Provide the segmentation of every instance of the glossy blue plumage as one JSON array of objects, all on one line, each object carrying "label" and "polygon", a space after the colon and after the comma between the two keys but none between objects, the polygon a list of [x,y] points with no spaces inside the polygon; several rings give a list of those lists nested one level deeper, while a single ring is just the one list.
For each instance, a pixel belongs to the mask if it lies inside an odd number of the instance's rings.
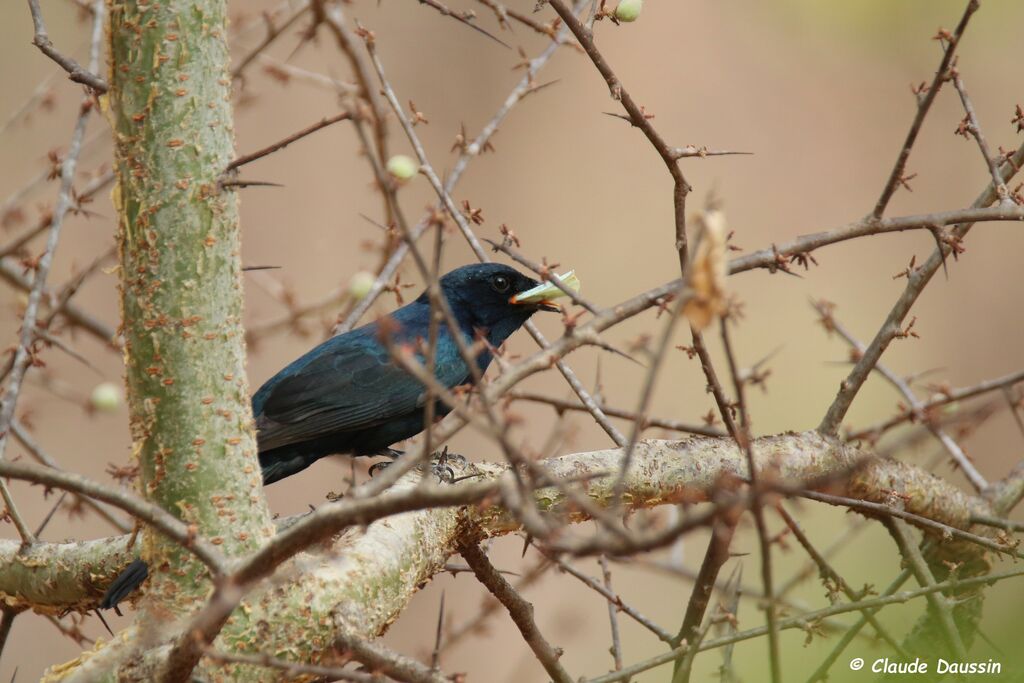
[{"label": "glossy blue plumage", "polygon": [[[392,363],[381,333],[381,324],[376,322],[327,340],[286,367],[264,384],[252,398],[265,485],[302,470],[320,458],[333,454],[372,455],[385,452],[391,444],[408,438],[423,430],[425,387],[403,369]],[[471,382],[472,372],[459,352],[453,333],[461,335],[466,346],[471,345],[477,332],[486,334],[489,343],[496,347],[527,320],[538,307],[509,303],[509,296],[537,284],[508,266],[483,264],[456,269],[442,278],[440,285],[459,328],[454,332],[444,322],[439,325],[435,362],[435,378],[449,389]],[[386,326],[391,344],[419,347],[429,336],[430,304],[426,294],[391,314]],[[489,351],[481,351],[475,360],[482,373],[492,360]],[[437,400],[434,415],[444,416],[448,407]],[[505,285],[500,292],[494,287],[496,277]],[[424,354],[418,354],[419,361],[426,365]]]},{"label": "glossy blue plumage", "polygon": [[[264,485],[302,471],[319,459],[334,454],[369,455],[386,453],[389,446],[423,431],[425,387],[403,369],[393,364],[381,334],[381,323],[376,322],[325,341],[277,373],[261,386],[252,399]],[[458,268],[441,278],[441,288],[457,323],[457,331],[441,323],[435,357],[435,377],[449,389],[471,382],[473,375],[458,350],[453,334],[460,334],[469,345],[480,332],[494,348],[499,346],[543,305],[510,303],[510,297],[539,283],[504,265],[480,264]],[[429,338],[430,306],[426,293],[390,315],[386,329],[390,331],[390,343],[415,345]],[[113,581],[102,600],[101,608],[114,608],[148,577],[148,565],[137,559]],[[482,374],[493,358],[486,349],[475,357]],[[435,414],[443,417],[449,410],[441,401],[435,403]]]}]

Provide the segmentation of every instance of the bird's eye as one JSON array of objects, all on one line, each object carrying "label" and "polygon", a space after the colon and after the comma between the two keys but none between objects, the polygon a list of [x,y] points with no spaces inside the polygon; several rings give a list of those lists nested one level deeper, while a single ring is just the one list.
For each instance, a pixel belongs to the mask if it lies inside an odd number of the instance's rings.
[{"label": "bird's eye", "polygon": [[510,287],[510,281],[506,276],[498,275],[492,279],[492,285],[497,292],[504,293],[508,291]]}]

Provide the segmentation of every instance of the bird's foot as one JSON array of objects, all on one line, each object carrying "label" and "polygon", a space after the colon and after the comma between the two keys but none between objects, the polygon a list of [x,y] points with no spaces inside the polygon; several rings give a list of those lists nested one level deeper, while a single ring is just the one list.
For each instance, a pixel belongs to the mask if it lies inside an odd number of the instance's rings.
[{"label": "bird's foot", "polygon": [[431,455],[432,459],[445,464],[451,463],[456,465],[460,468],[463,468],[469,463],[466,457],[456,453],[450,452],[446,445],[442,450]]},{"label": "bird's foot", "polygon": [[466,466],[468,462],[466,458],[462,455],[450,452],[446,446],[442,451],[432,454],[430,470],[443,483],[451,484],[456,482],[455,472],[452,465],[462,469]]},{"label": "bird's foot", "polygon": [[432,461],[430,469],[431,473],[438,478],[439,483],[448,484],[454,483],[455,479],[455,474],[453,469],[449,465],[442,464],[438,461]]}]

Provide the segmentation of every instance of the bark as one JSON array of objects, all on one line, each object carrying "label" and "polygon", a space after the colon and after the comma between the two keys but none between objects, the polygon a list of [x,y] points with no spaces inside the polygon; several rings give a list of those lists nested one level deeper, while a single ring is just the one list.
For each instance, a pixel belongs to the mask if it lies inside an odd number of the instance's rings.
[{"label": "bark", "polygon": [[[226,42],[226,3],[221,0],[163,0],[159,2],[111,2],[108,34],[110,51],[109,90],[106,109],[114,134],[117,184],[112,194],[118,217],[122,322],[131,431],[143,495],[188,523],[229,556],[253,550],[274,533],[261,485],[245,369],[240,251],[237,197],[219,185],[219,176],[234,155],[228,48]],[[143,631],[191,610],[207,591],[206,570],[186,549],[147,529],[143,534],[142,553],[152,567],[149,588],[138,622]]]},{"label": "bark", "polygon": [[[262,652],[296,661],[323,662],[333,654],[333,645],[339,636],[377,637],[399,616],[417,590],[439,572],[460,544],[485,537],[509,533],[521,528],[512,512],[495,504],[424,509],[391,516],[370,524],[365,530],[349,529],[315,551],[299,554],[256,588],[233,617],[214,647],[253,653]],[[904,510],[961,529],[969,529],[971,514],[992,514],[986,501],[967,495],[944,480],[911,465],[873,457],[871,453],[807,432],[756,438],[754,448],[758,470],[783,485],[818,479],[830,492],[886,504],[898,495]],[[746,457],[727,438],[695,438],[681,441],[647,441],[637,444],[623,499],[631,509],[706,500],[727,487],[728,480],[747,477]],[[61,548],[61,565],[40,567],[48,580],[68,586],[63,599],[81,608],[103,580],[83,583],[81,565],[97,556],[97,546],[120,539],[84,543],[77,552],[65,546],[39,544],[38,557]],[[565,455],[545,462],[552,475],[563,478],[614,472],[622,456],[619,449]],[[535,500],[545,513],[570,521],[583,521],[586,516],[553,486],[536,491]],[[20,592],[20,577],[0,569],[0,593],[8,603],[49,610],[60,607],[52,601],[35,602]],[[930,532],[940,550],[986,567],[988,554],[978,546]],[[226,679],[275,678],[268,671],[234,665],[214,665],[203,661],[203,675]],[[614,475],[591,479],[584,488],[589,499],[601,505],[609,505],[614,494]],[[468,466],[468,472],[487,478],[509,477],[506,465],[479,463]],[[0,543],[0,564],[16,555],[17,542]],[[399,490],[414,485],[416,477],[411,474],[398,485]],[[104,565],[110,579],[118,568],[114,561]],[[71,585],[77,585],[81,593],[74,595]]]}]

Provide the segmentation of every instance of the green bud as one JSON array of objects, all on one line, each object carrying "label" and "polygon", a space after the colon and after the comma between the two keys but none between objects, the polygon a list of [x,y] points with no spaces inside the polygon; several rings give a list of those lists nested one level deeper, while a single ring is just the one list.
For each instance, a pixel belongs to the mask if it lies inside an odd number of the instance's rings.
[{"label": "green bud", "polygon": [[621,22],[632,22],[637,20],[641,12],[643,4],[643,0],[620,0],[615,10],[615,18]]},{"label": "green bud", "polygon": [[359,271],[354,274],[350,280],[348,286],[350,295],[356,300],[360,300],[366,297],[370,292],[376,280],[376,276],[368,271]]},{"label": "green bud", "polygon": [[419,164],[413,159],[408,156],[399,154],[393,156],[387,161],[386,168],[389,174],[400,181],[407,181],[414,177],[419,171]]},{"label": "green bud", "polygon": [[105,412],[109,413],[114,412],[120,407],[122,396],[121,388],[117,385],[111,382],[102,382],[95,387],[92,392],[90,398],[90,403],[93,409],[101,412]]}]

